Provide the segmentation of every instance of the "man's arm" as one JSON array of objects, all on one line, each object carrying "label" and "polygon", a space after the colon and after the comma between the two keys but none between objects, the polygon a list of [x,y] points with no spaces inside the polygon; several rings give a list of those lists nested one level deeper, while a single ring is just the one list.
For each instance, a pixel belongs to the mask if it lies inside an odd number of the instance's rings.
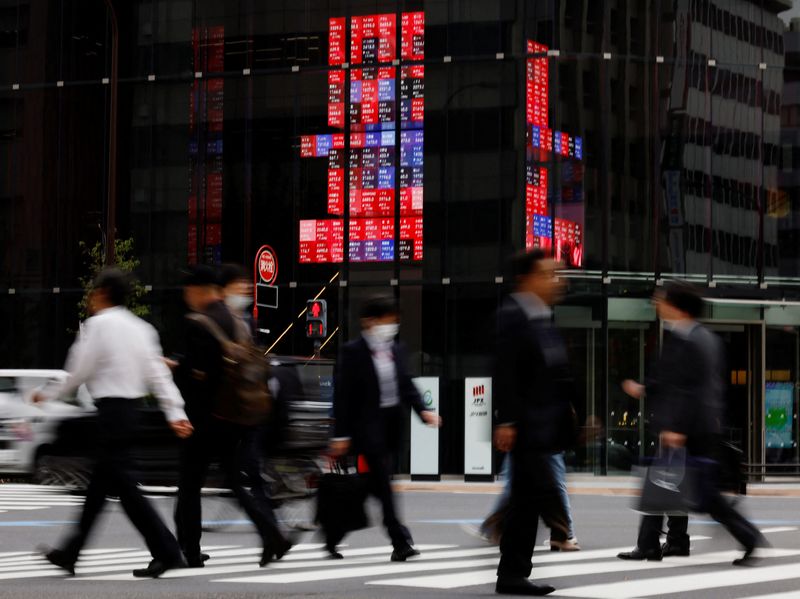
[{"label": "man's arm", "polygon": [[493,438],[496,448],[503,452],[509,452],[515,447],[517,436],[517,424],[522,417],[520,399],[515,385],[516,377],[516,365],[518,357],[518,337],[521,333],[519,326],[525,326],[525,321],[515,324],[514,320],[508,310],[501,309],[498,316],[493,369],[493,395],[495,402],[495,426]]},{"label": "man's arm", "polygon": [[185,402],[173,380],[170,372],[163,359],[163,354],[157,332],[150,327],[147,344],[145,359],[145,373],[148,387],[158,400],[160,408],[164,413],[167,420],[180,437],[189,436],[192,429],[184,410]]},{"label": "man's arm", "polygon": [[334,373],[333,413],[334,421],[333,434],[330,445],[331,452],[335,455],[344,455],[349,451],[352,433],[350,418],[351,381],[352,377],[350,362],[347,349],[343,347],[336,362]]},{"label": "man's arm", "polygon": [[67,378],[60,383],[47,387],[33,397],[34,402],[57,399],[57,398],[70,395],[89,379],[101,354],[101,341],[99,333],[88,319],[84,324],[78,337],[70,348],[64,369],[68,372]]}]

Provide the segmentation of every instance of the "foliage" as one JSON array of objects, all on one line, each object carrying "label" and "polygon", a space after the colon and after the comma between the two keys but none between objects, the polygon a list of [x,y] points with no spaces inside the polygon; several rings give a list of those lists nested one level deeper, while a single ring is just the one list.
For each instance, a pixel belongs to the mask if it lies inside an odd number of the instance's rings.
[{"label": "foliage", "polygon": [[[86,268],[86,275],[78,279],[84,292],[82,299],[78,305],[80,322],[88,317],[87,307],[88,303],[88,295],[94,280],[105,265],[105,249],[102,243],[97,241],[94,246],[90,247],[83,240],[79,244]],[[134,255],[134,242],[133,238],[115,240],[116,267],[126,273],[133,273],[140,266],[141,261]],[[132,283],[131,290],[127,307],[136,315],[143,318],[149,316],[150,308],[146,301],[147,290],[144,285],[134,278]]]}]

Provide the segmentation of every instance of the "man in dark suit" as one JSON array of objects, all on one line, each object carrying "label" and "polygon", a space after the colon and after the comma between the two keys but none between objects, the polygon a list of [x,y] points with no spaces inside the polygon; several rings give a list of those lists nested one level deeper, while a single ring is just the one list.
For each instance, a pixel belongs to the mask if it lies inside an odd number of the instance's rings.
[{"label": "man in dark suit", "polygon": [[191,567],[202,567],[208,555],[201,553],[201,489],[212,460],[218,459],[228,487],[234,492],[238,501],[255,525],[263,543],[263,552],[259,565],[264,566],[274,559],[280,559],[292,545],[281,533],[276,520],[268,504],[256,500],[241,484],[241,439],[248,433],[248,428],[214,416],[214,405],[223,377],[222,346],[211,330],[212,322],[230,339],[249,339],[249,333],[244,325],[233,316],[223,301],[215,273],[210,267],[198,266],[191,272],[184,285],[184,298],[191,311],[208,319],[211,323],[195,318],[186,318],[186,353],[177,365],[176,378],[186,400],[186,411],[196,433],[186,441],[182,450],[178,495],[175,512],[178,541]]},{"label": "man in dark suit", "polygon": [[[420,553],[412,547],[413,542],[408,529],[402,525],[396,513],[390,479],[391,473],[391,461],[399,446],[404,411],[410,405],[429,426],[441,426],[441,419],[437,414],[425,409],[422,399],[409,374],[403,349],[396,341],[399,325],[398,306],[392,298],[379,297],[367,301],[361,311],[362,334],[360,338],[343,346],[336,367],[334,379],[334,413],[335,421],[334,438],[331,442],[331,453],[338,457],[352,451],[365,457],[369,470],[368,476],[370,492],[382,503],[383,521],[393,545],[392,561],[403,561]],[[326,546],[333,557],[342,557],[336,552],[335,545],[340,539],[329,539]]]},{"label": "man in dark suit", "polygon": [[[724,408],[724,372],[721,341],[696,320],[702,313],[702,298],[693,286],[686,283],[674,282],[653,297],[657,312],[667,330],[660,357],[644,385],[628,380],[623,383],[624,391],[636,399],[646,396],[653,410],[653,427],[658,430],[662,450],[684,448],[690,456],[713,459],[718,457]],[[661,547],[659,540],[663,515],[647,515],[642,518],[636,549],[618,554],[619,559],[660,561],[665,555],[689,556],[688,516],[670,516],[668,523],[667,542]],[[703,500],[710,516],[721,523],[746,549],[743,558],[734,561],[734,565],[748,565],[754,561],[754,549],[766,543],[756,527],[746,520],[720,493],[714,481],[706,487],[709,496]]]},{"label": "man in dark suit", "polygon": [[555,590],[552,586],[534,584],[529,579],[539,516],[543,513],[557,513],[560,500],[558,487],[549,457],[570,445],[575,435],[572,406],[575,390],[569,370],[565,345],[552,323],[551,307],[560,300],[565,286],[556,274],[557,263],[539,249],[515,257],[511,264],[517,288],[500,308],[497,317],[497,337],[493,380],[496,409],[495,445],[499,450],[511,453],[513,475],[510,502],[500,545],[501,558],[497,573],[496,592],[503,594],[530,595],[547,595]]}]

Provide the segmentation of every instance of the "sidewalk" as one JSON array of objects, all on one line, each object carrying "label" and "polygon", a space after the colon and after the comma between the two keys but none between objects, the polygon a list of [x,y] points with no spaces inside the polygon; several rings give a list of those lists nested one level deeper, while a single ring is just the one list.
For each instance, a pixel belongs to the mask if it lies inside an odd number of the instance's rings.
[{"label": "sidewalk", "polygon": [[[571,495],[622,496],[630,497],[640,495],[641,481],[637,476],[597,476],[586,474],[570,474],[568,478],[568,490]],[[411,481],[407,477],[394,479],[394,487],[400,492],[440,492],[471,494],[499,494],[505,484],[501,482],[464,482],[461,477],[446,476],[440,481]],[[747,495],[758,497],[800,497],[800,480],[778,479],[755,483],[748,483],[747,488]]]}]

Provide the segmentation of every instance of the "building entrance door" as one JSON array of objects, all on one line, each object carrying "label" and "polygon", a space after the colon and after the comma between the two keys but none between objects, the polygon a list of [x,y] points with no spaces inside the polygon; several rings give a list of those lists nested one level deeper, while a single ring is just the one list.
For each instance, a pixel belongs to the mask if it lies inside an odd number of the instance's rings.
[{"label": "building entrance door", "polygon": [[763,464],[764,434],[763,426],[764,418],[764,322],[751,322],[729,323],[714,321],[707,324],[723,341],[725,347],[726,403],[727,411],[723,431],[724,438],[742,450],[747,464]]}]

